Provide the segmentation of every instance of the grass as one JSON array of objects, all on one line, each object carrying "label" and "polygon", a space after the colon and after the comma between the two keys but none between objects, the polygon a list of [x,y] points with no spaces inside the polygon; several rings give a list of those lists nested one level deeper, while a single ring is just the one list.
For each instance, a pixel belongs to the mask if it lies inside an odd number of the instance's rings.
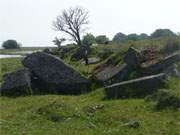
[{"label": "grass", "polygon": [[[22,47],[19,49],[0,49],[0,54],[22,54],[17,52],[30,51],[35,51],[42,50],[48,47]],[[51,48],[53,47],[49,47],[47,48]]]},{"label": "grass", "polygon": [[23,67],[21,63],[21,59],[23,58],[8,58],[4,59],[0,59],[0,82],[2,82],[3,75],[4,75],[11,72],[16,71],[18,69],[22,68]]},{"label": "grass", "polygon": [[[126,135],[156,135],[179,135],[179,130],[180,112],[168,109],[157,111],[153,110],[153,104],[144,101],[144,99],[109,100],[105,100],[105,94],[104,89],[99,89],[93,91],[90,93],[78,96],[49,95],[36,96],[20,97],[16,98],[0,97],[0,133],[3,135],[17,135],[22,134],[35,135],[54,135],[58,134],[69,135],[73,134],[76,135],[115,135],[119,134]],[[2,59],[0,60],[2,71],[0,75],[2,77],[3,74],[11,72],[23,67],[21,66],[21,58],[12,58],[10,59]],[[178,94],[180,87],[180,81],[176,78],[172,78],[168,84],[167,88]],[[125,125],[130,122],[134,120],[140,122],[140,127],[136,128],[131,128]],[[77,64],[76,69],[80,68]],[[81,68],[85,70],[86,68]]]},{"label": "grass", "polygon": [[88,78],[91,77],[93,70],[96,68],[97,64],[90,65],[86,65],[82,63],[84,61],[75,62],[67,60],[65,60],[65,62],[71,65],[74,69],[78,71],[83,75]]},{"label": "grass", "polygon": [[[103,100],[104,96],[104,89],[99,89],[88,94],[79,96],[68,96],[54,95],[38,96],[20,97],[15,99],[3,97],[0,98],[0,104],[1,112],[0,116],[1,132],[2,135],[14,135],[18,134],[39,135],[47,135],[51,134],[54,135],[58,134],[69,135],[100,135],[98,134],[107,135],[115,135],[119,134],[126,135],[152,135],[156,134],[161,135],[179,135],[179,117],[180,113],[177,111],[169,110],[157,111],[153,111],[151,105],[146,102],[142,99],[113,100]],[[130,128],[126,126],[127,123],[134,120],[139,121],[140,125],[140,128]],[[99,108],[95,107],[97,106],[102,106]]]},{"label": "grass", "polygon": [[[147,102],[143,99],[132,99],[105,100],[106,95],[103,88],[95,89],[89,93],[77,96],[52,95],[32,96],[12,98],[4,97],[0,97],[0,135],[17,135],[21,134],[30,135],[56,135],[60,134],[65,135],[135,135],[179,135],[180,131],[179,129],[180,123],[180,111],[171,109],[155,110],[153,104]],[[1,70],[0,75],[0,81],[2,81],[2,76],[7,73],[15,71],[18,69],[22,68],[21,58],[10,58],[8,59],[0,59],[0,66]],[[65,59],[66,62],[72,65],[75,69],[79,71],[85,76],[89,77],[97,65],[86,66],[78,62],[72,62],[67,59]],[[167,90],[171,91],[180,97],[180,80],[177,78],[170,78],[167,84]],[[127,50],[127,46],[115,46],[120,49],[119,55],[117,59],[121,59],[124,51]],[[132,121],[139,121],[140,126],[136,128],[130,128],[127,124]],[[108,59],[115,59],[117,62],[115,55],[113,55]],[[107,63],[106,59],[103,63]],[[104,47],[100,46],[98,49]]]},{"label": "grass", "polygon": [[173,93],[175,93],[179,98],[180,96],[180,78],[169,78],[169,82],[167,84],[167,89],[171,89]]}]

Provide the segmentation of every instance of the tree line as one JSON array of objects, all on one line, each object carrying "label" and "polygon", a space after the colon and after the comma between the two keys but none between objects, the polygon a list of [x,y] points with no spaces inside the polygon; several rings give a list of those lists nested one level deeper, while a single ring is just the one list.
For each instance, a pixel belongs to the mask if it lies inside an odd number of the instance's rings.
[{"label": "tree line", "polygon": [[[89,12],[85,9],[82,7],[73,7],[75,8],[70,8],[66,10],[63,10],[61,14],[57,16],[55,20],[53,22],[53,29],[56,31],[69,35],[71,41],[75,42],[78,45],[89,45],[87,46],[94,44],[107,44],[114,43],[118,44],[123,43],[129,41],[135,41],[147,39],[151,39],[165,37],[169,37],[180,36],[180,34],[176,34],[172,31],[169,29],[158,29],[154,31],[151,35],[144,33],[137,35],[139,34],[134,33],[126,35],[126,34],[120,32],[116,34],[115,35],[111,41],[106,35],[104,35],[94,36],[93,34],[89,33],[83,36],[82,34],[87,30],[87,26],[89,23]],[[20,48],[20,44],[17,41],[13,40],[8,40],[4,42],[3,41],[2,47],[6,49]],[[67,39],[63,37],[56,37],[53,41],[53,43],[59,47],[60,47],[62,43],[66,41]]]},{"label": "tree line", "polygon": [[[91,33],[88,33],[81,38],[82,33],[86,30],[86,27],[89,23],[89,15],[88,11],[81,7],[73,7],[75,8],[70,8],[66,10],[63,10],[61,14],[53,21],[53,26],[56,31],[60,31],[60,32],[68,34],[74,42],[78,45],[83,45],[102,44],[117,43],[117,44],[129,41],[135,41],[147,39],[151,39],[165,37],[173,37],[178,35],[169,29],[158,29],[154,31],[151,35],[144,33],[137,35],[139,34],[134,33],[126,35],[126,34],[120,32],[116,34],[115,35],[111,41],[106,35],[103,35],[95,36]],[[61,44],[56,44],[58,43],[62,43],[61,40],[65,38],[58,38],[56,37],[54,41],[55,44],[59,46]]]}]

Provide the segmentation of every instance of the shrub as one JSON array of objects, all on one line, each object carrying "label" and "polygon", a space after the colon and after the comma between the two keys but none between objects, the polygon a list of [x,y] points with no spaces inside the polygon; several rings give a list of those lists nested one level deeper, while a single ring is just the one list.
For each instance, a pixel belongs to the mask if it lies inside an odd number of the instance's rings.
[{"label": "shrub", "polygon": [[112,54],[113,54],[113,51],[109,49],[103,49],[102,51],[98,53],[98,57],[103,60],[107,58]]},{"label": "shrub", "polygon": [[170,92],[172,91],[168,90],[159,90],[158,92],[146,97],[147,98],[144,100],[148,101],[155,102],[155,108],[159,110],[160,109],[171,108],[176,109],[180,107],[180,98],[176,95]]},{"label": "shrub", "polygon": [[20,48],[20,43],[16,43],[18,42],[15,40],[8,40],[4,42],[3,41],[2,47],[5,49],[15,49]]},{"label": "shrub", "polygon": [[51,51],[52,54],[55,55],[59,55],[60,53],[59,48],[52,48]]},{"label": "shrub", "polygon": [[89,33],[84,36],[82,41],[83,45],[88,45],[89,46],[95,43],[96,43],[95,38],[92,34]]},{"label": "shrub", "polygon": [[120,32],[118,33],[114,36],[112,41],[115,43],[121,43],[126,41],[127,39],[127,35],[124,34]]},{"label": "shrub", "polygon": [[110,38],[106,37],[106,35],[100,35],[95,38],[97,44],[108,44],[109,43],[109,39]]},{"label": "shrub", "polygon": [[154,30],[156,31],[151,34],[151,38],[155,38],[168,37],[175,37],[176,35],[174,32],[169,29],[156,29],[158,30]]},{"label": "shrub", "polygon": [[172,38],[168,39],[168,40],[165,45],[162,49],[161,52],[165,54],[169,54],[174,52],[180,50],[180,40],[179,40],[176,38]]},{"label": "shrub", "polygon": [[127,40],[132,41],[138,41],[139,40],[139,36],[137,34],[133,33],[134,34],[130,34],[127,36]]}]

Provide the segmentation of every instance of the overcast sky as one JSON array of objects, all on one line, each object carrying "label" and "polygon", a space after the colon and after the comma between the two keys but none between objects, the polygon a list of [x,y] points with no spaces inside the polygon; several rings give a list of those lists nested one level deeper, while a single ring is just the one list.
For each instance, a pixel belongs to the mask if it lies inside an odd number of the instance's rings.
[{"label": "overcast sky", "polygon": [[71,7],[77,6],[81,6],[85,8],[89,11],[90,15],[90,23],[88,31],[96,35],[104,34],[111,38],[118,32],[122,32],[126,34],[133,33],[145,33],[149,34],[153,32],[156,28],[168,28],[176,32],[180,32],[180,0],[0,0],[0,43],[8,39],[15,39],[23,44],[23,46],[46,46],[53,45],[52,41],[54,37],[58,35],[52,28],[52,21],[60,14],[62,10]]}]

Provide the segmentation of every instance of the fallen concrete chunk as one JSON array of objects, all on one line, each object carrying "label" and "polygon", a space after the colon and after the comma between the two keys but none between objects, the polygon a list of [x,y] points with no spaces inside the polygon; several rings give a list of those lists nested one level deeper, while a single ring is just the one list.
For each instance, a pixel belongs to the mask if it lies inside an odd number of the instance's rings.
[{"label": "fallen concrete chunk", "polygon": [[[88,64],[96,64],[100,62],[100,58],[92,57],[90,58],[88,58]],[[82,63],[83,64],[85,64],[84,60]]]},{"label": "fallen concrete chunk", "polygon": [[141,54],[140,51],[132,47],[130,47],[127,52],[124,58],[124,62],[128,65],[131,66],[136,67],[140,65],[140,58]]},{"label": "fallen concrete chunk", "polygon": [[3,79],[4,79],[4,81],[2,85],[0,91],[1,95],[6,96],[19,96],[28,95],[32,94],[31,87],[31,82],[30,73],[28,69],[22,69],[15,72],[8,74],[6,74]]},{"label": "fallen concrete chunk", "polygon": [[45,53],[41,52],[37,52],[30,55],[25,58],[22,63],[26,67],[30,69],[33,75],[32,81],[33,85],[33,88],[38,88],[38,92],[43,93],[71,94],[80,94],[80,93],[88,91],[90,88],[90,81],[84,77],[78,72],[73,69],[73,68],[66,64],[60,59],[52,55]]},{"label": "fallen concrete chunk", "polygon": [[120,98],[137,97],[142,97],[148,95],[146,94],[150,94],[159,87],[162,87],[164,83],[165,75],[164,73],[160,73],[162,74],[153,75],[140,78],[132,80],[126,81],[119,83],[114,84],[110,86],[106,87],[105,88],[107,96],[107,98]]},{"label": "fallen concrete chunk", "polygon": [[93,58],[88,58],[88,63],[91,64],[98,64],[96,63],[100,62],[100,58],[92,57]]},{"label": "fallen concrete chunk", "polygon": [[61,59],[63,59],[66,55],[70,54],[68,53],[70,52],[77,47],[73,46],[61,46],[59,53]]},{"label": "fallen concrete chunk", "polygon": [[180,52],[177,52],[159,61],[154,64],[150,65],[143,65],[141,66],[142,70],[141,68],[143,74],[145,75],[156,74],[162,72],[164,71],[162,70],[164,70],[175,63],[180,61]]},{"label": "fallen concrete chunk", "polygon": [[84,46],[81,46],[78,48],[76,50],[73,54],[72,53],[71,60],[80,60],[84,58],[85,56],[86,58],[90,50],[90,47],[88,46],[82,45]]},{"label": "fallen concrete chunk", "polygon": [[172,65],[168,67],[167,66],[167,70],[166,68],[163,72],[169,76],[178,77],[180,78],[180,71],[178,70],[178,66],[175,64]]},{"label": "fallen concrete chunk", "polygon": [[95,75],[94,74],[94,79],[98,82],[103,83],[101,84],[107,85],[115,83],[122,81],[128,76],[132,69],[131,68],[131,67],[125,64],[121,66],[109,67],[107,67],[103,70]]}]

